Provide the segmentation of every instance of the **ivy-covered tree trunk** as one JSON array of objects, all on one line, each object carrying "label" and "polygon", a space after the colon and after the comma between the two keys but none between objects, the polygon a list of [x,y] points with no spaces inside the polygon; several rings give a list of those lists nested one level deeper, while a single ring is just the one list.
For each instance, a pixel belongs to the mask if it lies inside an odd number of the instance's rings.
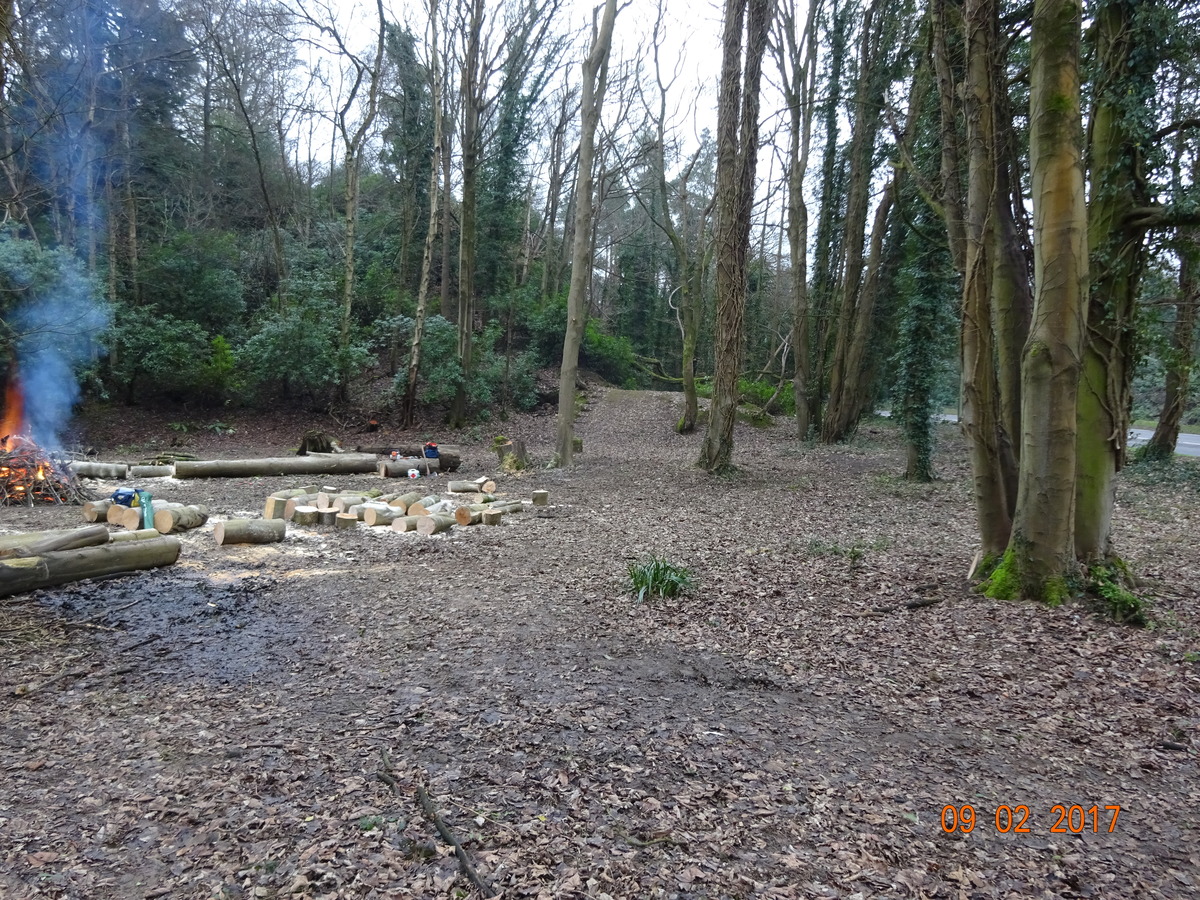
[{"label": "ivy-covered tree trunk", "polygon": [[[738,403],[738,379],[741,363],[747,288],[747,259],[758,143],[761,65],[773,11],[773,0],[725,0],[722,65],[717,117],[717,170],[715,247],[716,269],[717,316],[715,342],[716,364],[709,422],[698,463],[710,473],[720,473],[732,468],[733,430]],[[745,33],[745,66],[742,65],[743,29]]]},{"label": "ivy-covered tree trunk", "polygon": [[1195,231],[1185,231],[1176,245],[1180,260],[1179,283],[1179,295],[1175,305],[1175,320],[1166,361],[1165,396],[1163,407],[1154,432],[1146,447],[1147,456],[1154,459],[1169,459],[1175,451],[1181,427],[1182,417],[1190,396],[1190,376],[1194,366],[1193,351],[1196,335],[1197,312],[1200,307],[1200,283],[1197,278],[1197,257],[1200,253]]},{"label": "ivy-covered tree trunk", "polygon": [[582,68],[581,133],[578,157],[576,220],[568,301],[568,317],[560,374],[556,451],[558,466],[569,466],[573,463],[574,442],[575,394],[579,354],[588,313],[587,294],[592,274],[594,224],[592,212],[595,135],[598,126],[606,89],[608,60],[616,12],[616,0],[606,0],[602,21],[598,24],[593,20],[592,46]]},{"label": "ivy-covered tree trunk", "polygon": [[1035,0],[1031,44],[1030,153],[1034,218],[1034,322],[1025,348],[1022,370],[1022,440],[1018,497],[1010,542],[1002,562],[989,579],[987,591],[993,596],[1059,602],[1067,595],[1067,580],[1076,570],[1074,528],[1076,465],[1076,415],[1088,271],[1087,214],[1084,197],[1079,69],[1079,52],[1082,10],[1080,0]]},{"label": "ivy-covered tree trunk", "polygon": [[1100,561],[1110,556],[1112,514],[1115,502],[1115,475],[1125,465],[1136,335],[1136,300],[1145,257],[1145,230],[1133,222],[1133,210],[1148,203],[1142,185],[1141,146],[1154,128],[1147,118],[1154,103],[1154,74],[1159,56],[1153,34],[1143,35],[1137,24],[1136,15],[1158,4],[1136,0],[1104,0],[1095,19],[1097,73],[1090,127],[1090,158],[1089,247],[1093,280],[1087,307],[1087,326],[1078,414],[1078,458],[1075,542],[1081,560]]},{"label": "ivy-covered tree trunk", "polygon": [[[851,432],[856,422],[853,412],[858,373],[848,365],[848,356],[858,354],[855,341],[860,315],[860,296],[866,270],[865,256],[876,139],[882,119],[882,101],[887,79],[883,78],[884,55],[890,48],[884,46],[886,11],[881,11],[881,0],[875,0],[864,10],[858,58],[858,72],[853,103],[851,140],[848,154],[849,178],[841,246],[844,254],[837,300],[837,323],[832,360],[829,369],[829,391],[821,427],[821,441],[828,443],[844,440]],[[890,207],[891,187],[890,183],[878,208]]]}]

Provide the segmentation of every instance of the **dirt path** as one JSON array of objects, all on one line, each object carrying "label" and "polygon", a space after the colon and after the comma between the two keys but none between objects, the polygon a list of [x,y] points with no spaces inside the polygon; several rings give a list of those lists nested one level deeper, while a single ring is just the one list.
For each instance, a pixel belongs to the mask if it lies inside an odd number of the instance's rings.
[{"label": "dirt path", "polygon": [[[1197,615],[1194,487],[1125,486],[1118,540],[1159,596],[1155,630],[1117,629],[1080,604],[1049,611],[979,599],[963,583],[973,532],[960,447],[947,429],[938,484],[906,485],[889,430],[869,428],[849,447],[803,448],[783,428],[737,432],[740,477],[713,481],[692,468],[700,438],[674,435],[675,397],[608,391],[580,423],[586,451],[572,473],[537,471],[500,485],[516,496],[547,487],[555,505],[547,515],[431,539],[375,533],[297,535],[277,547],[216,549],[208,534],[188,535],[182,562],[169,571],[45,592],[4,612],[6,713],[0,731],[7,785],[0,797],[0,892],[6,897],[453,897],[473,895],[416,801],[418,781],[504,897],[1197,897]],[[691,567],[699,584],[687,599],[637,606],[624,589],[625,566],[654,552]],[[173,485],[158,490],[228,512],[254,509],[283,478]],[[552,421],[527,418],[503,425],[543,459],[550,453]],[[971,834],[944,834],[938,819],[945,805],[973,805],[979,821]],[[1083,832],[1054,833],[1055,805],[1082,807]],[[1027,833],[999,833],[995,811],[1028,807]],[[0,510],[0,525],[33,528],[32,512]],[[75,521],[67,512],[37,511],[39,528]],[[484,440],[468,456],[468,473],[490,466]],[[66,673],[61,680],[19,698],[12,691]],[[15,637],[32,622],[42,629],[33,644]],[[905,601],[936,597],[937,605],[909,611]]]}]

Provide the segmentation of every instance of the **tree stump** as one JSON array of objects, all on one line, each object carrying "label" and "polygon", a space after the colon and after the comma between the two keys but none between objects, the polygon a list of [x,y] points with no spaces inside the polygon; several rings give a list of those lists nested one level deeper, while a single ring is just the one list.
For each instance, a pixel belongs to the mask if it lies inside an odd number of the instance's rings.
[{"label": "tree stump", "polygon": [[297,526],[313,526],[317,524],[320,511],[315,506],[303,505],[295,508],[294,514],[292,520]]}]

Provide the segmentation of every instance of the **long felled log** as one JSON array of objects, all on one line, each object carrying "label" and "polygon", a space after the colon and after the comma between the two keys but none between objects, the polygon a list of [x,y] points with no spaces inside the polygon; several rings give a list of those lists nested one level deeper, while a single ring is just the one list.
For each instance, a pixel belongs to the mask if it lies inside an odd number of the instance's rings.
[{"label": "long felled log", "polygon": [[118,542],[148,540],[157,538],[163,536],[155,528],[130,531],[116,532],[109,534],[109,543]]},{"label": "long felled log", "polygon": [[74,534],[80,530],[79,528],[66,528],[62,529],[41,530],[39,531],[0,535],[0,550],[26,546],[32,541],[55,536]]},{"label": "long felled log", "polygon": [[[414,458],[424,458],[424,445],[413,444],[387,447],[374,447],[364,446],[356,448],[356,452],[365,453],[373,453],[379,455],[387,456],[394,452],[403,457]],[[461,464],[461,453],[456,449],[445,447],[439,447],[439,456],[435,461],[439,463],[440,472],[453,472],[458,470]]]},{"label": "long felled log", "polygon": [[69,465],[72,472],[80,477],[123,480],[128,477],[129,467],[126,463],[104,463],[81,461],[73,461]]},{"label": "long felled log", "polygon": [[179,479],[213,477],[249,477],[300,474],[364,474],[376,471],[377,459],[373,454],[339,454],[330,456],[285,457],[233,460],[179,461],[175,464],[175,475]]},{"label": "long felled log", "polygon": [[11,558],[37,556],[46,552],[75,549],[104,544],[110,539],[108,529],[103,525],[94,525],[72,530],[68,533],[47,536],[34,533],[25,545],[0,550],[0,558]]},{"label": "long felled log", "polygon": [[190,505],[177,508],[169,507],[156,510],[153,519],[155,530],[163,534],[176,533],[200,527],[206,523],[209,513],[206,507],[199,505]]},{"label": "long felled log", "polygon": [[135,465],[130,467],[128,475],[132,478],[151,478],[170,477],[174,475],[174,466],[170,465]]},{"label": "long felled log", "polygon": [[239,543],[262,544],[282,541],[286,535],[286,522],[281,519],[266,520],[262,519],[232,519],[221,522],[217,522],[214,526],[213,534],[218,545],[235,544]]},{"label": "long felled log", "polygon": [[47,552],[41,555],[19,559],[0,561],[0,596],[7,596],[55,586],[81,580],[170,565],[176,563],[180,550],[179,539],[171,537],[160,537],[155,539],[116,542],[84,549]]}]

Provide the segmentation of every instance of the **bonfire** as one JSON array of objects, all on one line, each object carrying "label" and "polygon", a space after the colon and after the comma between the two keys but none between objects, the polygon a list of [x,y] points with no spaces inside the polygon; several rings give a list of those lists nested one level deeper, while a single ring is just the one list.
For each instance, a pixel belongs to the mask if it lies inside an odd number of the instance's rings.
[{"label": "bonfire", "polygon": [[5,394],[4,418],[0,426],[0,504],[32,506],[42,503],[81,503],[88,498],[65,461],[54,459],[27,434],[24,423],[24,407],[19,385],[15,378],[10,378]]}]

